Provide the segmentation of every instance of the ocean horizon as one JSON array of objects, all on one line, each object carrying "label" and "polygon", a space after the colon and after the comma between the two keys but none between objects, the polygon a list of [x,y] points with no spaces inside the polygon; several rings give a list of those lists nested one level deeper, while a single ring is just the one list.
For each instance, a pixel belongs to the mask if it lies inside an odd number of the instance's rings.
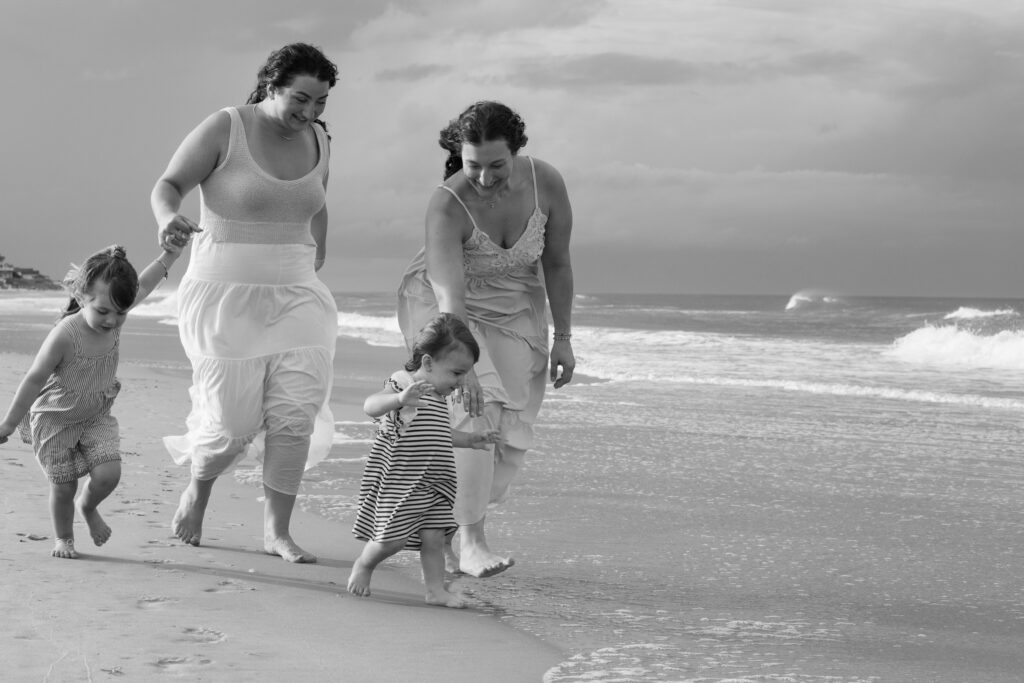
[{"label": "ocean horizon", "polygon": [[[1019,646],[1024,636],[1024,505],[1020,429],[1024,408],[1024,299],[964,297],[857,297],[810,290],[781,295],[578,294],[575,302],[573,336],[580,380],[547,396],[537,427],[538,442],[507,504],[488,517],[492,545],[518,559],[514,569],[488,580],[458,580],[480,610],[562,649],[566,660],[545,675],[550,683],[566,681],[1018,681],[1024,662]],[[340,314],[335,393],[376,386],[405,359],[391,292],[335,292]],[[338,533],[349,534],[360,472],[374,426],[350,410],[335,426],[335,445],[328,460],[308,472],[299,501],[303,508],[337,522]],[[121,360],[164,366],[187,375],[188,366],[177,342],[175,293],[168,289],[133,311],[124,331]],[[64,297],[0,294],[0,349],[34,354]],[[392,565],[417,577],[416,555],[401,552]],[[251,470],[235,475],[258,488]]]}]

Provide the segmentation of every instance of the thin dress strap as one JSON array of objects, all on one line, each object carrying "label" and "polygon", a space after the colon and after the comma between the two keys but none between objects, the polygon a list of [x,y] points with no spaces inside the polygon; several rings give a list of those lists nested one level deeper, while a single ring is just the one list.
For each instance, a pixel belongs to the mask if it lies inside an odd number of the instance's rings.
[{"label": "thin dress strap", "polygon": [[449,187],[443,184],[437,186],[447,191],[455,198],[464,209],[469,217],[472,223],[475,230],[479,230],[474,218],[473,217],[465,203],[461,199],[456,192]]},{"label": "thin dress strap", "polygon": [[532,157],[527,157],[530,161],[534,192],[535,196],[535,210],[539,210],[539,194],[538,189],[535,169],[534,162]]}]

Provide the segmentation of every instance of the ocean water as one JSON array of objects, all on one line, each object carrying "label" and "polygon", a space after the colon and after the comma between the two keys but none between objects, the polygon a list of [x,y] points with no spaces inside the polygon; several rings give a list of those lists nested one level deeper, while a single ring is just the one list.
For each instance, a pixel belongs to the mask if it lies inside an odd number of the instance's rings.
[{"label": "ocean water", "polygon": [[[789,296],[580,295],[575,304],[573,337],[579,381],[548,394],[537,429],[538,443],[508,503],[488,517],[492,546],[517,557],[516,567],[488,580],[457,580],[479,608],[562,649],[566,660],[548,672],[544,681],[1020,681],[1024,666],[1024,465],[1020,436],[1024,407],[1024,300],[873,298],[802,292]],[[331,457],[309,473],[299,504],[339,523],[339,533],[349,533],[358,479],[373,428],[368,420],[339,421]],[[348,344],[367,345],[400,363],[403,355],[391,294],[337,294],[340,334]],[[133,315],[165,363],[181,363],[158,350],[174,343],[174,294],[143,305]],[[0,298],[0,334],[39,324],[40,299]],[[416,555],[403,552],[391,562],[414,577],[419,572]],[[358,374],[339,353],[337,376]]]}]

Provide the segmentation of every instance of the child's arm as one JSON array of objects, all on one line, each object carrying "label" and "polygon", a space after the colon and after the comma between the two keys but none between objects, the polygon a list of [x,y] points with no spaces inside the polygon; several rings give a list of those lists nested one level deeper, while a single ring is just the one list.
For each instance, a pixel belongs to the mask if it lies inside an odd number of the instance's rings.
[{"label": "child's arm", "polygon": [[19,386],[4,418],[0,425],[0,443],[6,442],[8,436],[14,432],[54,370],[69,352],[73,352],[73,345],[69,337],[59,328],[55,327],[44,341],[31,366]]},{"label": "child's arm", "polygon": [[401,392],[397,392],[389,386],[382,390],[368,397],[364,402],[364,412],[371,417],[378,417],[406,406],[416,407],[420,405],[420,397],[433,390],[432,385],[422,380],[416,380],[404,388]]},{"label": "child's arm", "polygon": [[133,308],[141,304],[169,273],[169,269],[181,254],[182,248],[175,246],[165,250],[139,274],[139,289],[132,307]]},{"label": "child's arm", "polygon": [[500,434],[498,430],[491,430],[480,432],[466,432],[458,430],[452,430],[452,439],[453,447],[460,448],[481,449],[485,449],[489,446],[500,441]]}]

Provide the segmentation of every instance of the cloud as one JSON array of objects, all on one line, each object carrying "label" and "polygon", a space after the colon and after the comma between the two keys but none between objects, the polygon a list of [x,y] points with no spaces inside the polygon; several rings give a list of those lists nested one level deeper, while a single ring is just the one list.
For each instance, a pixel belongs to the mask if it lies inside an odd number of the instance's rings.
[{"label": "cloud", "polygon": [[573,89],[608,86],[621,86],[634,87],[691,84],[734,86],[780,79],[819,76],[834,78],[850,72],[861,65],[862,60],[852,53],[836,51],[815,51],[800,54],[785,60],[754,59],[743,62],[692,62],[678,59],[614,52],[577,56],[535,58],[525,59],[514,68],[510,80],[524,86]]},{"label": "cloud", "polygon": [[433,77],[450,73],[453,71],[453,67],[448,65],[428,64],[415,64],[409,66],[387,69],[377,72],[376,76],[377,80],[384,81],[389,81],[412,82],[426,80]]}]

